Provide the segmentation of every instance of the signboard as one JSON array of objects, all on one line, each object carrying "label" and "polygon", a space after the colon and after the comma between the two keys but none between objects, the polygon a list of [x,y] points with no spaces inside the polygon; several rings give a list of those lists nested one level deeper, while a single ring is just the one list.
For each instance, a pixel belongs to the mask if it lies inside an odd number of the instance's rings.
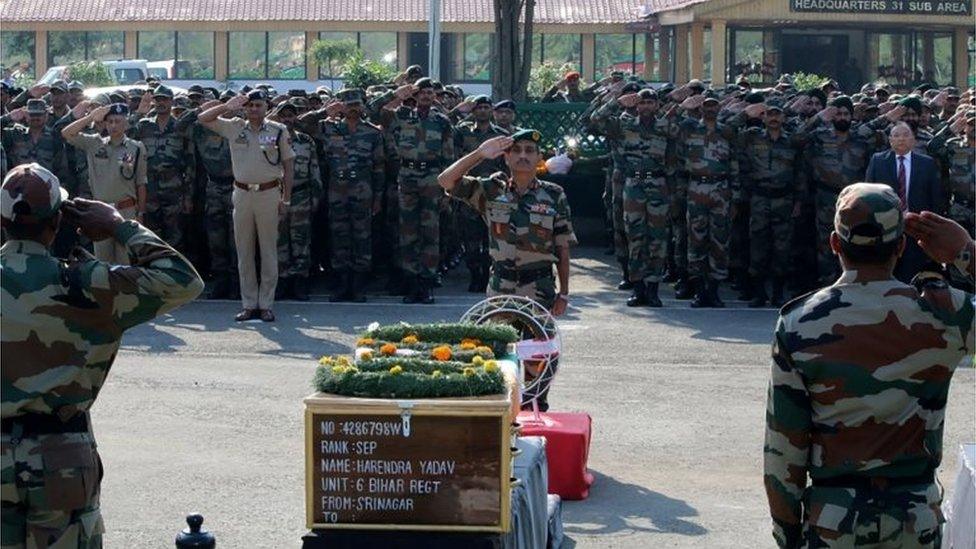
[{"label": "signboard", "polygon": [[307,411],[307,425],[307,515],[309,526],[315,528],[372,528],[469,530],[500,531],[508,526],[501,516],[510,510],[503,498],[509,498],[508,481],[509,469],[502,460],[510,460],[509,440],[502,440],[504,418],[500,415],[413,415],[327,413]]},{"label": "signboard", "polygon": [[790,10],[794,12],[845,13],[867,14],[871,13],[890,14],[933,15],[951,16],[956,15],[972,15],[972,0],[790,0]]}]

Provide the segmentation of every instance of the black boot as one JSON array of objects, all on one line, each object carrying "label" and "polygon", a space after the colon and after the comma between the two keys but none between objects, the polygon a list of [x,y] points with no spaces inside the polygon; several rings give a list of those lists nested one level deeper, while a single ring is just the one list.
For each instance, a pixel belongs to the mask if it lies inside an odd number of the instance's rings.
[{"label": "black boot", "polygon": [[349,283],[348,278],[349,276],[347,272],[341,272],[336,274],[336,279],[333,291],[329,298],[329,302],[342,302],[348,300],[348,289]]},{"label": "black boot", "polygon": [[785,303],[784,294],[784,279],[781,277],[774,277],[772,281],[772,295],[770,299],[770,305],[776,308],[780,307]]},{"label": "black boot", "polygon": [[419,301],[418,290],[418,280],[416,276],[412,275],[406,275],[404,278],[404,288],[405,294],[402,300],[403,303],[408,304],[416,303]]},{"label": "black boot", "polygon": [[705,282],[697,278],[689,279],[688,286],[694,289],[694,299],[690,302],[690,307],[695,308],[705,308],[711,306],[710,297]]},{"label": "black boot", "polygon": [[363,291],[366,282],[365,273],[350,272],[348,275],[349,279],[349,286],[347,294],[347,297],[350,302],[361,303],[366,302],[366,297]]},{"label": "black boot", "polygon": [[765,280],[760,277],[754,277],[753,281],[754,287],[753,294],[753,298],[749,301],[748,306],[751,308],[760,308],[766,305],[768,298],[765,287]]},{"label": "black boot", "polygon": [[677,281],[675,284],[675,298],[679,300],[688,300],[695,296],[695,289],[694,285],[686,272],[679,272]]},{"label": "black boot", "polygon": [[434,304],[434,299],[433,292],[434,282],[433,280],[425,279],[422,278],[418,286],[417,302],[423,304]]},{"label": "black boot", "polygon": [[617,290],[632,290],[634,287],[634,283],[629,280],[629,270],[628,266],[626,262],[622,262],[620,263],[622,270],[623,275],[621,282],[617,286]]},{"label": "black boot", "polygon": [[754,296],[754,282],[752,277],[745,271],[740,271],[737,278],[741,281],[738,287],[739,294],[738,296],[741,301],[751,301]]},{"label": "black boot", "polygon": [[709,299],[712,307],[719,308],[724,308],[725,304],[724,303],[719,296],[718,291],[719,286],[720,282],[718,280],[708,279],[707,284],[707,290],[709,295]]},{"label": "black boot", "polygon": [[480,275],[479,283],[480,293],[486,293],[489,282],[490,276],[490,269],[489,265],[485,264],[481,266],[479,273]]},{"label": "black boot", "polygon": [[663,306],[663,305],[658,295],[659,283],[656,282],[646,283],[647,305],[650,307],[658,308]]},{"label": "black boot", "polygon": [[665,274],[662,279],[662,282],[669,283],[673,283],[678,281],[679,275],[678,269],[675,263],[672,259],[668,259],[667,265]]},{"label": "black boot", "polygon": [[484,288],[480,287],[481,274],[481,270],[480,266],[470,264],[468,268],[470,276],[469,284],[467,290],[470,293],[484,293]]},{"label": "black boot", "polygon": [[293,298],[298,301],[309,301],[308,286],[308,281],[307,277],[300,276],[293,279],[291,289]]},{"label": "black boot", "polygon": [[292,295],[291,288],[291,279],[283,277],[278,279],[274,296],[275,300],[285,300],[290,299]]},{"label": "black boot", "polygon": [[385,288],[390,296],[400,296],[405,295],[404,289],[405,285],[403,272],[398,269],[392,267],[389,272],[387,283]]},{"label": "black boot", "polygon": [[632,283],[633,287],[632,295],[626,302],[627,306],[630,307],[646,306],[648,302],[645,283],[641,280],[636,282]]}]

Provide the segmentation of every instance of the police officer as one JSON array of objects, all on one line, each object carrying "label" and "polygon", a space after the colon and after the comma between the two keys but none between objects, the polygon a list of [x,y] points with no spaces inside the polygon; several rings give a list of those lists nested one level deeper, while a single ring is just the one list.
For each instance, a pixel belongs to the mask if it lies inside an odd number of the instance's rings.
[{"label": "police officer", "polygon": [[[437,183],[437,174],[454,156],[453,128],[448,117],[433,106],[434,84],[430,78],[421,78],[412,85],[405,85],[385,95],[378,103],[384,104],[383,125],[390,133],[400,165],[398,177],[399,191],[399,216],[400,256],[407,285],[406,303],[433,303],[433,289],[438,273],[440,254],[440,235],[439,210],[443,191]],[[416,105],[411,107],[400,104],[411,99]]]},{"label": "police officer", "polygon": [[185,230],[182,215],[190,213],[192,206],[192,196],[190,184],[194,177],[195,161],[185,133],[177,127],[176,120],[172,115],[173,91],[165,86],[157,86],[152,92],[152,113],[139,120],[130,133],[132,137],[142,142],[146,149],[148,162],[147,167],[148,187],[146,217],[147,225],[178,250],[186,251]]},{"label": "police officer", "polygon": [[[269,96],[263,90],[253,90],[244,95],[235,96],[222,105],[216,105],[200,113],[198,119],[201,124],[229,140],[234,177],[233,206],[234,235],[237,251],[243,309],[234,319],[242,322],[258,318],[266,322],[273,322],[275,318],[272,308],[278,276],[277,246],[279,215],[286,213],[291,197],[295,154],[290,143],[291,139],[285,126],[266,119],[269,103]],[[260,248],[261,274],[259,286],[254,253],[256,245]],[[223,114],[237,111],[243,107],[245,116],[230,119],[218,118]]]},{"label": "police officer", "polygon": [[[147,153],[143,144],[126,136],[128,125],[128,106],[119,103],[94,109],[91,113],[70,124],[62,130],[62,135],[67,142],[87,154],[87,165],[90,170],[93,198],[113,205],[124,219],[143,220],[147,206]],[[123,243],[109,239],[94,242],[95,258],[115,264],[128,264],[129,255]],[[104,137],[93,133],[81,133],[93,123],[104,123],[108,135]]]},{"label": "police officer", "polygon": [[[487,287],[489,271],[488,242],[487,229],[479,213],[465,204],[456,202],[456,222],[464,252],[464,259],[470,274],[468,291],[474,293],[484,293]],[[455,127],[455,149],[459,155],[467,154],[477,149],[480,144],[491,138],[509,134],[504,130],[491,122],[492,106],[490,98],[485,95],[479,95],[460,104],[457,109],[471,118],[460,123]],[[502,158],[489,162],[483,162],[472,168],[471,175],[477,177],[486,176],[506,169]]]},{"label": "police officer", "polygon": [[[480,212],[489,228],[492,265],[488,295],[512,294],[526,296],[549,308],[556,317],[563,314],[568,304],[569,288],[569,247],[577,242],[571,222],[569,203],[561,186],[536,179],[535,168],[542,155],[539,146],[541,135],[537,130],[525,129],[511,136],[500,136],[488,140],[453,164],[438,177],[438,183],[454,197],[467,203]],[[498,172],[486,177],[472,177],[465,175],[482,162],[496,159],[503,155],[510,175]]]},{"label": "police officer", "polygon": [[894,265],[905,248],[903,214],[897,194],[889,185],[856,183],[841,190],[836,206],[835,227],[829,238],[830,248],[838,257],[844,272],[834,284],[784,305],[776,327],[766,418],[764,478],[776,540],[780,547],[939,547],[941,542],[941,491],[934,474],[941,461],[945,410],[952,373],[964,356],[973,354],[974,295],[948,288],[941,279],[917,277],[912,287],[893,278]]},{"label": "police officer", "polygon": [[293,298],[300,301],[308,301],[308,278],[311,270],[310,249],[312,213],[317,209],[319,199],[322,193],[322,184],[316,143],[311,136],[295,129],[299,110],[296,104],[300,101],[307,103],[302,97],[294,97],[279,104],[272,119],[283,124],[288,128],[295,154],[294,163],[294,178],[289,208],[281,218],[279,229],[278,251],[279,273],[278,295],[284,298]]},{"label": "police officer", "polygon": [[[104,528],[99,506],[101,465],[88,414],[115,359],[123,332],[196,298],[204,284],[189,262],[159,237],[135,221],[123,219],[110,205],[78,199],[69,203],[54,174],[34,163],[13,168],[0,189],[0,218],[9,238],[0,251],[2,357],[2,424],[0,474],[3,513],[0,543],[5,547],[101,547]],[[49,249],[62,219],[73,219],[92,240],[113,239],[134,259],[134,267],[119,268],[83,254],[64,262],[50,255]]]},{"label": "police officer", "polygon": [[330,266],[340,281],[329,301],[365,301],[363,287],[372,263],[372,218],[380,213],[386,156],[383,130],[364,119],[365,96],[361,89],[341,89],[336,95],[337,100],[328,106],[329,116],[317,124],[317,137],[321,140],[324,157],[324,173],[326,177],[331,241]]}]

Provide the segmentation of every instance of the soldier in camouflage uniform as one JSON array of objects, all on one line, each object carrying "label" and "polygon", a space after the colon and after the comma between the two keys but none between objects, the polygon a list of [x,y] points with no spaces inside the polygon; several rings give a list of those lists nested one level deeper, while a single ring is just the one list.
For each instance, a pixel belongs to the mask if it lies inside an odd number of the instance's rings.
[{"label": "soldier in camouflage uniform", "polygon": [[[487,228],[480,214],[469,206],[455,201],[457,208],[457,223],[464,252],[464,258],[470,274],[469,293],[483,293],[487,287],[489,272],[488,239]],[[478,95],[473,100],[460,104],[473,106],[470,112],[472,120],[462,122],[455,127],[455,149],[458,155],[464,155],[472,152],[488,139],[509,133],[491,122],[492,104],[487,95]],[[484,177],[506,169],[502,158],[489,162],[483,162],[472,169],[471,176]]]},{"label": "soldier in camouflage uniform", "polygon": [[494,104],[493,109],[493,118],[496,125],[511,135],[522,129],[514,123],[516,112],[516,103],[511,100],[501,100]]},{"label": "soldier in camouflage uniform", "polygon": [[736,133],[733,127],[718,123],[719,102],[714,95],[698,95],[686,100],[685,105],[693,108],[700,107],[702,115],[701,121],[690,118],[681,121],[678,132],[678,157],[684,159],[685,168],[689,175],[687,224],[688,234],[688,272],[693,281],[688,282],[697,289],[691,307],[725,307],[718,295],[718,284],[728,277],[728,252],[730,232],[730,203],[734,186],[738,186],[738,160],[735,149]]},{"label": "soldier in camouflage uniform", "polygon": [[[0,469],[2,520],[0,543],[3,547],[101,548],[104,528],[99,506],[101,465],[88,414],[112,366],[125,330],[150,320],[197,297],[204,283],[187,260],[138,222],[125,220],[109,205],[76,199],[73,205],[63,201],[68,197],[53,174],[34,163],[13,169],[0,187],[0,218],[10,238],[0,249],[0,266],[2,354],[2,425]],[[123,244],[138,266],[122,267],[97,261],[83,252],[66,262],[50,256],[49,248],[62,218],[74,218],[93,241],[108,238]]]},{"label": "soldier in camouflage uniform", "polygon": [[279,220],[278,260],[279,264],[279,289],[281,298],[291,297],[300,301],[308,301],[308,280],[311,270],[311,232],[312,213],[318,208],[318,201],[322,194],[322,183],[316,142],[311,136],[295,129],[298,110],[296,98],[278,104],[275,120],[284,124],[288,129],[292,139],[292,147],[295,153],[294,166],[294,175],[290,205],[286,213]]},{"label": "soldier in camouflage uniform", "polygon": [[[623,199],[623,212],[628,250],[628,277],[633,286],[633,294],[627,301],[628,306],[645,306],[658,307],[662,305],[658,295],[658,287],[666,267],[670,199],[667,182],[668,157],[673,151],[669,150],[670,122],[667,118],[656,116],[659,104],[657,95],[653,90],[643,89],[636,93],[629,93],[611,100],[599,108],[591,118],[620,153],[620,162],[616,167],[624,178]],[[637,108],[635,114],[626,111],[615,117],[611,117],[617,103],[627,109]]]},{"label": "soldier in camouflage uniform", "polygon": [[146,225],[181,252],[185,249],[183,215],[191,212],[189,181],[193,181],[195,164],[192,147],[188,143],[184,132],[179,131],[176,121],[170,114],[174,92],[165,86],[158,86],[153,91],[154,113],[140,120],[131,132],[132,137],[142,142],[146,146],[148,161],[148,191],[146,217]]},{"label": "soldier in camouflage uniform", "polygon": [[[60,132],[55,131],[48,121],[49,116],[46,104],[40,99],[30,99],[23,111],[19,110],[0,118],[0,142],[7,156],[8,166],[13,167],[20,164],[35,162],[62,178],[67,170],[64,152],[64,147]],[[15,117],[28,124],[24,125],[13,123]]]},{"label": "soldier in camouflage uniform", "polygon": [[[432,80],[424,77],[412,85],[406,85],[377,99],[377,103],[385,105],[383,113],[383,124],[390,132],[400,162],[399,177],[399,215],[400,257],[408,288],[404,303],[433,303],[433,289],[438,272],[440,253],[439,238],[440,234],[439,211],[443,191],[437,183],[437,173],[454,158],[454,144],[453,129],[448,117],[432,106],[434,93]],[[415,107],[400,105],[393,111],[391,101],[398,103],[412,98],[417,102]]]},{"label": "soldier in camouflage uniform", "polygon": [[773,341],[773,361],[766,413],[764,480],[777,543],[782,547],[841,548],[862,547],[939,548],[941,541],[941,490],[934,477],[941,460],[945,407],[953,372],[964,356],[973,354],[973,295],[947,288],[941,279],[916,280],[914,288],[893,278],[894,264],[904,248],[904,219],[897,194],[887,185],[858,183],[842,189],[836,207],[835,232],[830,235],[830,248],[839,255],[844,274],[832,285],[792,301],[782,309]]},{"label": "soldier in camouflage uniform", "polygon": [[333,115],[318,124],[317,134],[323,145],[324,173],[328,183],[329,216],[331,237],[331,268],[339,276],[340,282],[330,300],[362,302],[366,300],[363,290],[367,276],[372,266],[372,219],[381,211],[386,161],[386,143],[383,130],[364,119],[364,93],[358,89],[343,89],[336,96],[341,101],[330,106]]},{"label": "soldier in camouflage uniform", "polygon": [[976,120],[976,113],[970,111],[962,113],[939,131],[927,145],[927,152],[934,158],[938,159],[947,170],[946,188],[951,198],[948,211],[949,217],[961,225],[973,236],[976,232],[976,175],[973,170],[976,163],[976,129],[973,124]]},{"label": "soldier in camouflage uniform", "polygon": [[[233,210],[232,199],[234,179],[228,140],[196,121],[202,107],[189,110],[178,120],[178,132],[188,134],[198,166],[195,172],[200,184],[205,187],[205,222],[209,260],[209,272],[214,282],[207,296],[212,299],[239,299],[239,280],[232,214]],[[230,92],[223,97],[225,101],[236,94]]]},{"label": "soldier in camouflage uniform", "polygon": [[840,96],[833,99],[829,106],[807,120],[791,137],[797,146],[804,150],[804,154],[811,166],[811,184],[814,188],[817,233],[818,269],[820,283],[828,283],[836,274],[838,267],[828,244],[829,236],[833,229],[834,209],[838,193],[848,185],[863,179],[870,159],[875,150],[883,145],[884,135],[871,127],[870,123],[852,127],[851,122],[853,104],[849,97]]},{"label": "soldier in camouflage uniform", "polygon": [[741,185],[750,196],[749,211],[749,273],[753,289],[749,307],[762,307],[767,303],[766,278],[772,276],[772,306],[779,307],[783,304],[785,280],[789,272],[796,188],[797,149],[782,128],[785,120],[782,105],[771,98],[766,104],[747,108],[758,114],[761,110],[764,127],[748,127],[740,133],[739,140]]}]

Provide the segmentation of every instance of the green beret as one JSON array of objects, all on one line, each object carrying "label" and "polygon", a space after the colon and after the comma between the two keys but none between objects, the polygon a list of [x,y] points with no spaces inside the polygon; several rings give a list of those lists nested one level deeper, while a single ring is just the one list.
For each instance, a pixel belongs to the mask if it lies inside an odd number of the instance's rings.
[{"label": "green beret", "polygon": [[836,97],[830,101],[830,106],[837,108],[843,108],[848,110],[848,112],[853,113],[854,109],[854,106],[851,98],[845,95],[841,95]]},{"label": "green beret", "polygon": [[764,96],[762,92],[758,92],[754,91],[746,94],[743,100],[748,104],[756,104],[763,103],[764,99]]},{"label": "green beret", "polygon": [[898,105],[914,111],[919,114],[921,114],[922,108],[922,104],[921,100],[918,96],[910,95],[905,97],[898,102]]},{"label": "green beret", "polygon": [[527,140],[531,141],[535,143],[539,143],[541,139],[541,133],[534,129],[522,129],[511,136],[514,142],[523,140]]},{"label": "green beret", "polygon": [[766,108],[766,112],[775,111],[783,112],[784,107],[784,103],[782,99],[777,97],[771,97],[765,101]]}]

